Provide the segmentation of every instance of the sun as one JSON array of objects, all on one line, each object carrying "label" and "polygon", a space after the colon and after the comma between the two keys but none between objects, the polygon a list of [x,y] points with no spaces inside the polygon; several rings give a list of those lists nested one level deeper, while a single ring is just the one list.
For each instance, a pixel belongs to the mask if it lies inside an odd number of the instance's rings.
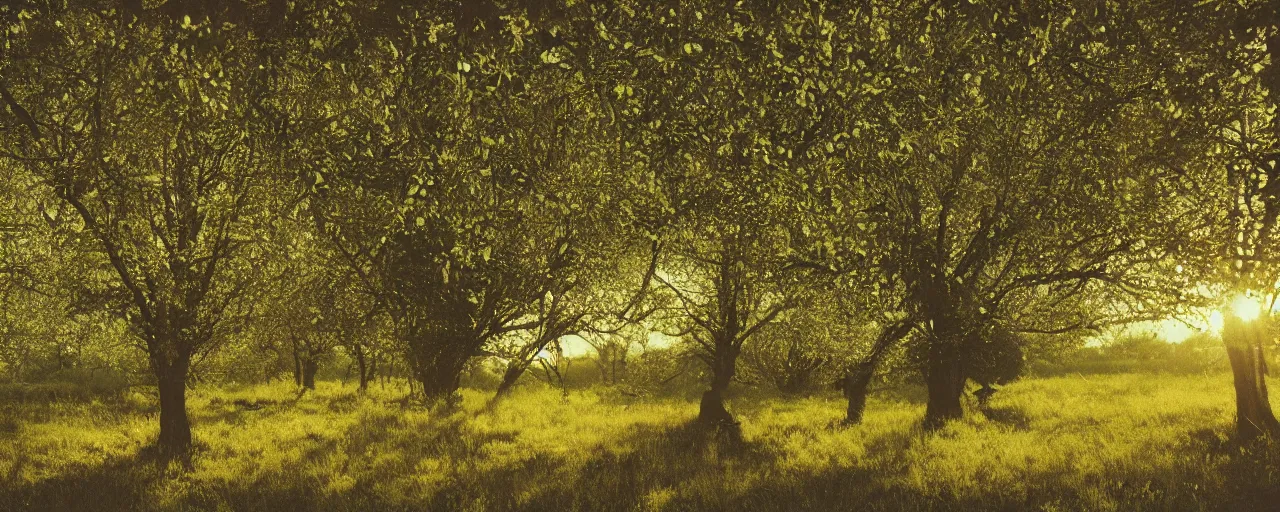
[{"label": "sun", "polygon": [[1225,308],[1209,312],[1206,319],[1209,330],[1215,332],[1222,332],[1227,316],[1232,316],[1245,323],[1250,323],[1261,317],[1266,308],[1262,301],[1252,294],[1242,293],[1234,296]]},{"label": "sun", "polygon": [[1261,315],[1263,308],[1261,301],[1254,297],[1244,294],[1239,294],[1233,300],[1231,304],[1231,310],[1233,314],[1245,322],[1250,322],[1256,319]]}]

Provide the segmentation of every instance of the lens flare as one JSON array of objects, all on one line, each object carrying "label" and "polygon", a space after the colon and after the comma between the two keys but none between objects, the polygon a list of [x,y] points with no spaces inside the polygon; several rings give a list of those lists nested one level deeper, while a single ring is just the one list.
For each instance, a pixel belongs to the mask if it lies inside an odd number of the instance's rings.
[{"label": "lens flare", "polygon": [[1263,307],[1262,303],[1256,298],[1241,294],[1236,297],[1232,302],[1231,307],[1233,314],[1245,322],[1250,322],[1256,319],[1261,315]]},{"label": "lens flare", "polygon": [[1224,327],[1224,318],[1222,313],[1218,311],[1214,311],[1209,315],[1208,323],[1211,331],[1221,333]]}]

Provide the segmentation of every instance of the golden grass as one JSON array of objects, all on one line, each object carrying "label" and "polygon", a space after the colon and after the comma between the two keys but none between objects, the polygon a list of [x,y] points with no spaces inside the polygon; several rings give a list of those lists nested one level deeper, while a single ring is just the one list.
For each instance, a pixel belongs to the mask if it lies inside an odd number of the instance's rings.
[{"label": "golden grass", "polygon": [[[403,387],[358,396],[352,387],[323,382],[317,392],[298,398],[289,384],[197,390],[189,401],[199,448],[187,466],[156,461],[145,448],[157,431],[150,400],[140,394],[107,401],[16,403],[0,406],[6,416],[0,432],[0,510],[565,510],[802,510],[825,509],[892,510],[1245,510],[1280,503],[1280,450],[1274,442],[1240,446],[1228,440],[1233,412],[1230,376],[1116,375],[1033,379],[1013,384],[995,396],[990,408],[929,434],[918,427],[925,405],[887,393],[872,396],[864,425],[840,427],[843,403],[835,397],[797,399],[739,397],[730,403],[742,424],[742,442],[733,442],[693,426],[696,403],[674,399],[630,400],[600,389],[574,392],[566,402],[550,389],[522,389],[496,408],[487,408],[488,392],[466,390],[461,410],[444,414],[398,405]],[[236,404],[237,399],[263,404],[255,411]]]}]

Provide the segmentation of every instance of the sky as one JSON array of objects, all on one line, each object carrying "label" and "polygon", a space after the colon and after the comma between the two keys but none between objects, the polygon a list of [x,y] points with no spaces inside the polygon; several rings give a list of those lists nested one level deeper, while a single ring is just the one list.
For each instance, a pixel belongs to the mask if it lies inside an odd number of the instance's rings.
[{"label": "sky", "polygon": [[[576,335],[569,335],[561,338],[561,346],[566,357],[579,357],[593,354],[594,350],[584,339]],[[652,348],[664,348],[672,345],[678,338],[668,336],[660,332],[651,331],[648,336],[648,346]],[[549,354],[540,354],[540,357],[545,357]]]},{"label": "sky", "polygon": [[1171,343],[1180,343],[1192,336],[1199,333],[1219,329],[1221,324],[1221,314],[1214,312],[1209,319],[1188,319],[1184,321],[1176,319],[1168,319],[1157,322],[1141,322],[1129,325],[1127,332],[1131,333],[1155,333],[1162,339]]}]

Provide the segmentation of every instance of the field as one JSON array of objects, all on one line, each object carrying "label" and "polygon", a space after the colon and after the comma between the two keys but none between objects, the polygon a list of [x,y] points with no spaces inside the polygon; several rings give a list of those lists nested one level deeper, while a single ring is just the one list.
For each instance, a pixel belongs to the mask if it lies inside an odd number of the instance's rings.
[{"label": "field", "polygon": [[190,402],[198,448],[191,461],[158,462],[145,446],[155,435],[154,405],[139,391],[109,399],[83,394],[57,397],[10,391],[0,422],[0,510],[818,510],[1268,510],[1280,508],[1280,444],[1239,445],[1228,439],[1233,411],[1230,375],[1187,376],[1126,374],[1027,379],[998,392],[985,412],[972,403],[967,418],[931,434],[918,427],[924,407],[919,389],[882,390],[871,398],[865,423],[856,427],[839,426],[843,404],[836,396],[794,399],[766,396],[736,396],[730,404],[743,425],[740,443],[695,427],[696,402],[670,398],[630,398],[605,389],[575,391],[564,401],[557,391],[529,385],[495,408],[487,407],[488,393],[467,389],[461,409],[445,415],[402,405],[403,389],[374,387],[366,397],[336,382],[322,382],[318,391],[299,398],[290,384],[194,390]]}]

